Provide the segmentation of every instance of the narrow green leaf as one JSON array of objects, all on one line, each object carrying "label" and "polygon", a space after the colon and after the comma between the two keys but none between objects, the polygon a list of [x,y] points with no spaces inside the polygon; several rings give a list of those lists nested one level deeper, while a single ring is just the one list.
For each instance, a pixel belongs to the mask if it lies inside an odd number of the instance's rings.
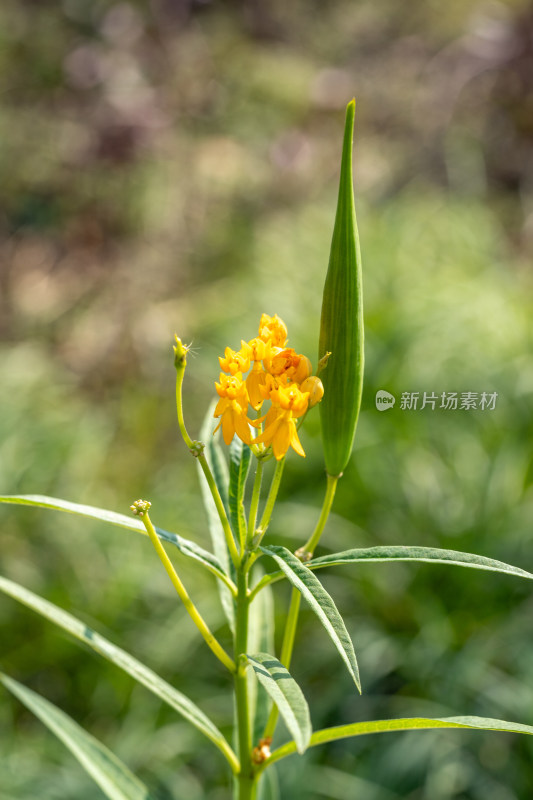
[{"label": "narrow green leaf", "polygon": [[[216,437],[213,433],[214,422],[213,413],[216,404],[214,401],[209,408],[200,431],[200,438],[205,444],[205,455],[224,505],[228,508],[228,489],[229,479],[227,465],[220,450]],[[203,501],[207,516],[210,535],[215,556],[222,566],[223,570],[235,580],[235,570],[229,555],[223,528],[208,483],[201,467],[198,462],[198,471]],[[233,595],[226,585],[219,583],[218,588],[221,604],[232,633],[235,633],[235,613]]]},{"label": "narrow green leaf", "polygon": [[[24,505],[66,512],[89,518],[100,520],[114,525],[123,528],[147,535],[146,529],[140,520],[115,512],[87,505],[75,503],[56,498],[38,495],[9,495],[0,497],[0,503]],[[218,578],[231,586],[231,580],[216,557],[192,541],[160,528],[155,528],[159,538],[176,546],[181,553],[201,564]]]},{"label": "narrow green leaf", "polygon": [[343,620],[337,609],[333,600],[313,573],[293,554],[287,548],[280,546],[261,547],[262,552],[274,558],[288,579],[303,596],[322,623],[343,659],[357,687],[361,693],[361,687],[358,667],[353,645]]},{"label": "narrow green leaf", "polygon": [[[330,566],[367,562],[372,563],[384,563],[398,561],[406,561],[450,565],[496,572],[528,579],[533,579],[533,574],[507,563],[477,555],[463,552],[443,549],[412,546],[377,546],[379,547],[352,549],[315,558],[305,564],[309,569],[314,570]],[[253,600],[266,587],[284,578],[285,574],[282,570],[265,575],[254,587],[250,596]]]},{"label": "narrow green leaf", "polygon": [[[473,716],[461,716],[457,717],[437,718],[407,718],[362,722],[322,729],[312,734],[309,747],[341,739],[367,734],[430,729],[466,729],[517,733],[533,735],[533,726],[496,719]],[[287,756],[297,752],[297,746],[294,740],[283,745],[274,751],[269,759],[259,771]]]},{"label": "narrow green leaf", "polygon": [[533,574],[519,568],[500,561],[473,554],[444,549],[412,546],[377,546],[377,547],[353,549],[316,558],[306,564],[311,569],[318,569],[323,567],[365,562],[413,561],[417,562],[447,564],[477,569],[497,572],[529,579],[533,579]]},{"label": "narrow green leaf", "polygon": [[69,613],[27,589],[12,581],[0,576],[0,590],[44,617],[86,644],[90,648],[120,668],[179,713],[218,747],[234,769],[238,769],[238,760],[223,735],[205,714],[191,701],[149,668],[129,654],[103,637]]},{"label": "narrow green leaf", "polygon": [[326,367],[320,376],[324,386],[324,397],[320,404],[320,412],[326,469],[329,475],[336,476],[342,473],[350,459],[361,401],[364,365],[364,339],[361,260],[355,212],[353,189],[352,158],[355,103],[353,99],[347,106],[337,208],[328,267],[323,296],[319,345],[319,359],[331,353]]},{"label": "narrow green leaf", "polygon": [[230,465],[229,498],[230,521],[234,532],[243,549],[246,538],[247,526],[244,505],[244,492],[250,465],[251,449],[235,435],[229,448]]},{"label": "narrow green leaf", "polygon": [[83,729],[66,714],[41,696],[0,672],[0,682],[11,692],[62,741],[110,800],[151,800],[154,796],[150,794],[147,788],[125,765],[116,755],[90,734]]},{"label": "narrow green leaf", "polygon": [[265,653],[247,654],[248,662],[252,667],[257,678],[278,708],[281,715],[289,731],[294,738],[298,752],[303,754],[308,746],[312,731],[309,708],[301,689],[285,667],[275,657]]}]

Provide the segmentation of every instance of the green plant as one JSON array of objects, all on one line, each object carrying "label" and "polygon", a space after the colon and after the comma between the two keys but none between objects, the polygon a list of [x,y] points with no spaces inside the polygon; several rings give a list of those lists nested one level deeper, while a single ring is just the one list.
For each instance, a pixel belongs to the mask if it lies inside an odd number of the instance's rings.
[{"label": "green plant", "polygon": [[[278,761],[319,744],[358,735],[399,730],[445,728],[498,730],[533,734],[532,726],[479,717],[413,718],[360,722],[312,731],[309,708],[301,689],[289,672],[302,595],[321,622],[348,669],[357,689],[361,691],[358,666],[352,641],[336,605],[314,573],[328,566],[399,560],[438,563],[494,571],[533,580],[532,574],[504,563],[468,553],[432,548],[401,546],[352,549],[315,558],[314,553],[327,521],[339,480],[351,453],[361,398],[363,363],[361,265],[354,211],[351,160],[355,105],[351,102],[347,112],[337,213],[324,292],[317,375],[313,377],[309,360],[286,347],[286,330],[280,318],[263,315],[257,336],[234,351],[228,348],[222,360],[217,406],[209,411],[199,440],[192,440],[184,422],[182,388],[189,349],[176,337],[175,354],[178,423],[186,445],[198,463],[214,552],[151,524],[149,501],[137,500],[131,507],[137,519],[97,508],[39,496],[3,496],[0,501],[37,506],[91,517],[148,535],[179,596],[203,638],[232,679],[235,702],[234,741],[227,738],[198,706],[143,664],[63,610],[5,577],[0,578],[0,590],[50,620],[123,670],[178,712],[219,749],[234,777],[235,797],[241,800],[256,798],[259,788],[268,797],[268,787],[263,779]],[[323,506],[315,528],[296,553],[268,541],[267,535],[289,447],[304,456],[297,432],[310,407],[321,401],[322,387],[318,372],[325,383],[321,411],[327,481]],[[44,698],[4,674],[0,680],[70,748],[108,797],[133,800],[152,797],[150,791],[105,747]],[[218,582],[221,603],[233,636],[234,647],[231,655],[223,648],[194,604],[165,549],[165,544],[175,546],[179,553],[210,572]],[[271,586],[285,579],[293,586],[279,659],[274,655],[269,611]],[[264,464],[274,458],[277,465],[260,515],[261,489]],[[271,749],[280,714],[293,739]],[[229,468],[222,448],[212,434],[213,416],[220,418],[223,439],[229,447]],[[245,507],[245,492],[253,458],[256,470],[247,511]],[[278,569],[264,574],[260,559]],[[271,400],[270,410],[261,417],[263,401]]]}]

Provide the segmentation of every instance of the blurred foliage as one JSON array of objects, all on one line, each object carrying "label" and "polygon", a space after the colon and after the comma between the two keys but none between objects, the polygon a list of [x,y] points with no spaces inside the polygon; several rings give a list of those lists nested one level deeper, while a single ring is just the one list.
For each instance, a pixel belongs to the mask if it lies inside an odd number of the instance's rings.
[{"label": "blurred foliage", "polygon": [[[317,346],[320,305],[334,215],[344,105],[357,95],[355,178],[365,277],[366,381],[354,456],[340,485],[323,551],[376,544],[415,544],[475,551],[532,570],[529,542],[533,514],[531,270],[533,235],[533,5],[525,2],[357,2],[142,0],[136,2],[4,0],[0,9],[0,361],[0,484],[2,492],[45,493],[124,511],[137,495],[152,499],[154,522],[209,545],[193,466],[175,430],[171,347],[174,331],[194,343],[198,356],[189,363],[185,403],[191,432],[198,429],[218,374],[217,354],[254,334],[261,311],[281,314],[297,351],[313,352]],[[362,565],[350,572],[337,568],[322,575],[354,635],[365,693],[359,699],[326,640],[305,612],[293,669],[311,703],[314,727],[384,716],[478,714],[532,723],[531,586],[505,577],[438,566]],[[146,540],[104,526],[46,512],[2,508],[2,572],[70,610],[165,675],[224,727],[232,715],[227,683],[173,595]],[[165,798],[225,798],[227,776],[221,763],[187,725],[129,680],[14,602],[0,599],[1,667],[57,703],[111,747]],[[436,732],[397,734],[344,741],[285,761],[279,771],[283,796],[294,800],[362,796],[367,800],[522,800],[530,793],[532,742],[504,734]],[[94,786],[56,741],[12,699],[1,694],[0,798],[94,798]],[[314,523],[324,483],[317,416],[310,416],[302,435],[307,459],[290,458],[270,538],[296,548]],[[392,391],[498,391],[495,411],[376,411],[373,397],[382,388]],[[179,568],[223,642],[227,636],[212,580],[181,560]],[[288,587],[276,590],[281,627]]]}]

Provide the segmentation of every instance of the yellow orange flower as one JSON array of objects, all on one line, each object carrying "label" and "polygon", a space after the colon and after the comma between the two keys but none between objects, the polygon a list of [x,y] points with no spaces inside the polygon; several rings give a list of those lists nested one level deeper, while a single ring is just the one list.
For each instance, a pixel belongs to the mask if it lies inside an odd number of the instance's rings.
[{"label": "yellow orange flower", "polygon": [[261,388],[265,385],[267,375],[262,367],[260,362],[255,362],[251,371],[246,380],[246,385],[250,403],[255,410],[260,409],[265,398],[262,394]]},{"label": "yellow orange flower", "polygon": [[232,376],[220,375],[220,383],[214,383],[220,398],[214,412],[214,417],[221,417],[220,421],[215,429],[215,433],[221,426],[224,441],[226,445],[230,444],[236,433],[245,444],[251,444],[251,436],[249,426],[252,422],[247,418],[248,394],[240,372]]},{"label": "yellow orange flower", "polygon": [[270,391],[270,395],[273,405],[279,405],[281,409],[291,411],[294,417],[298,417],[302,415],[307,411],[309,394],[308,392],[302,392],[296,384],[291,384],[287,386],[280,385]]},{"label": "yellow orange flower", "polygon": [[273,452],[277,461],[285,456],[289,447],[293,448],[297,454],[305,457],[305,453],[299,440],[295,422],[293,417],[291,411],[272,407],[269,412],[269,416],[273,410],[273,420],[266,428],[263,434],[254,439],[254,443],[263,443],[266,445],[272,445]]},{"label": "yellow orange flower", "polygon": [[278,385],[276,380],[271,377],[269,383],[271,387],[269,394],[272,405],[265,418],[265,431],[255,439],[253,443],[262,443],[267,446],[272,445],[273,452],[276,459],[280,460],[286,453],[289,447],[293,448],[297,454],[305,457],[305,453],[299,440],[296,427],[295,418],[303,415],[307,411],[309,392],[301,392],[296,383],[286,386]]},{"label": "yellow orange flower", "polygon": [[[223,357],[219,358],[221,370],[220,382],[215,384],[219,398],[214,414],[220,420],[215,430],[221,428],[224,441],[229,445],[235,434],[248,445],[264,445],[254,451],[258,455],[271,445],[275,458],[280,460],[291,446],[300,456],[306,456],[298,437],[296,421],[322,398],[323,388],[319,379],[311,375],[312,368],[308,358],[285,346],[287,341],[287,327],[277,315],[262,314],[259,326],[259,335],[247,342],[241,339],[241,349],[236,351],[227,346]],[[270,407],[264,416],[253,421],[248,418],[248,405],[258,411],[265,401],[270,401]],[[255,439],[251,439],[250,426],[260,427],[263,422],[264,428]],[[242,377],[248,371],[248,377]]]},{"label": "yellow orange flower", "polygon": [[295,352],[293,348],[286,348],[276,353],[270,360],[265,361],[266,368],[270,374],[280,377],[286,382],[294,382],[299,384],[311,374],[311,365],[308,358]]},{"label": "yellow orange flower", "polygon": [[287,328],[281,319],[275,314],[273,318],[267,314],[262,314],[259,326],[259,338],[266,342],[270,341],[275,347],[284,347],[287,339]]},{"label": "yellow orange flower", "polygon": [[219,357],[220,367],[223,371],[232,374],[247,372],[250,366],[250,359],[252,350],[248,344],[243,340],[241,340],[241,351],[235,351],[228,347],[225,348],[224,357]]}]

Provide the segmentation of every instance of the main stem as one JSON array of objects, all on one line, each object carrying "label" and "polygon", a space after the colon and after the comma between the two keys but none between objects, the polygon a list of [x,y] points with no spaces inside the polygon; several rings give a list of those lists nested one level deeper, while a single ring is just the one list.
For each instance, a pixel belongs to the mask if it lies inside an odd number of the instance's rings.
[{"label": "main stem", "polygon": [[306,557],[311,558],[318,543],[330,513],[334,498],[338,481],[341,475],[333,476],[327,474],[327,482],[326,491],[320,516],[315,529],[313,533],[302,549],[306,553]]},{"label": "main stem", "polygon": [[253,773],[251,757],[251,737],[246,670],[247,663],[246,659],[249,617],[248,578],[242,565],[237,572],[236,620],[234,658],[237,666],[234,679],[237,724],[238,730],[238,747],[240,763],[240,773],[236,776],[238,800],[255,800],[257,783]]}]

